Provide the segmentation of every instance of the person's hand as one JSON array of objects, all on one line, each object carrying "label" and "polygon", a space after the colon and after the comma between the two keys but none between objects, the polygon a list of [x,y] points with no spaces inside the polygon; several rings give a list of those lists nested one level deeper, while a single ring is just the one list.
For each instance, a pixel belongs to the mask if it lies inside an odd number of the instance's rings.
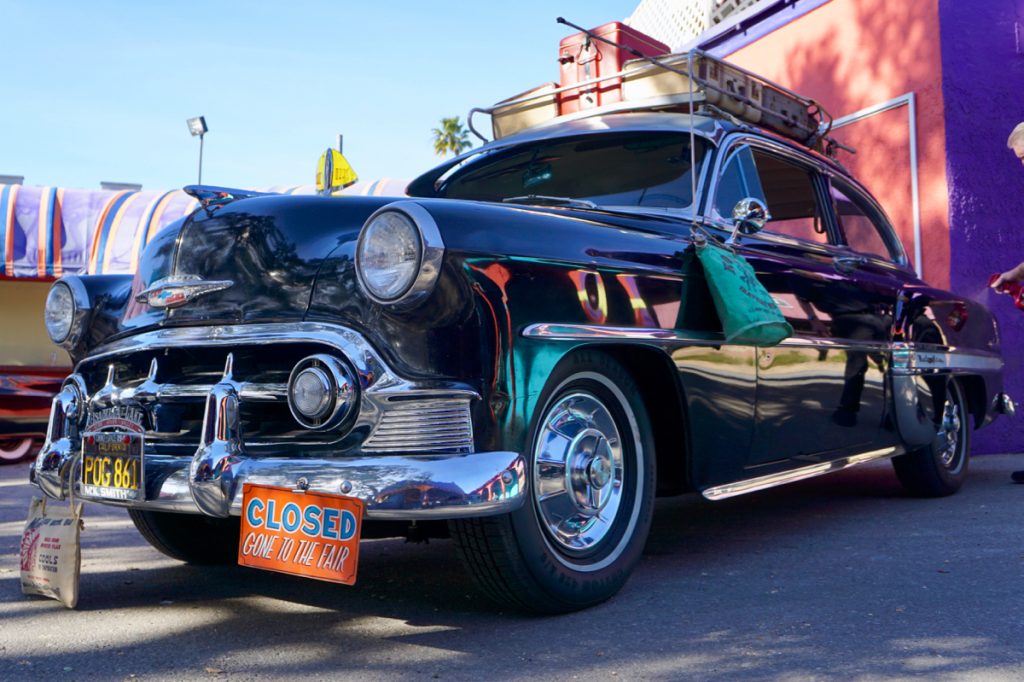
[{"label": "person's hand", "polygon": [[998,290],[1005,284],[1011,282],[1019,283],[1024,281],[1024,261],[1014,268],[1001,274],[990,284],[991,288]]}]

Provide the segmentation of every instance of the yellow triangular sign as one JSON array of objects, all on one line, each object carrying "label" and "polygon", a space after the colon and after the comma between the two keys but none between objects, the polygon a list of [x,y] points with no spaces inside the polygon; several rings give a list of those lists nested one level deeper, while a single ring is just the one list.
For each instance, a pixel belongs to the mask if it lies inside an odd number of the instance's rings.
[{"label": "yellow triangular sign", "polygon": [[340,151],[329,147],[319,158],[316,174],[316,188],[318,192],[329,193],[333,190],[343,188],[353,184],[357,181],[358,177],[352,167]]}]

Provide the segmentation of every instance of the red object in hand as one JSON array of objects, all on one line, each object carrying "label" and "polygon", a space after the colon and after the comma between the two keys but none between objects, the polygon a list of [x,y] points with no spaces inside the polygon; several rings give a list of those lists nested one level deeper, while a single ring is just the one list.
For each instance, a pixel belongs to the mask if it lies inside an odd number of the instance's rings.
[{"label": "red object in hand", "polygon": [[[1013,299],[1015,305],[1020,309],[1024,310],[1024,288],[1019,282],[1005,282],[995,288],[996,292],[1009,294]],[[989,283],[990,288],[998,279],[1001,273],[996,273],[990,276]]]}]

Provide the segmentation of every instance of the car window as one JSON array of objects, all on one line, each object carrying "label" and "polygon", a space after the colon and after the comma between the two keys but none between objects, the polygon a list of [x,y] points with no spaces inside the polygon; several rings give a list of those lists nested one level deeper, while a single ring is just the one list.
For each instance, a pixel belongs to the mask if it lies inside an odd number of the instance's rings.
[{"label": "car window", "polygon": [[823,244],[830,242],[819,205],[812,172],[778,157],[744,145],[732,154],[719,179],[714,206],[716,212],[721,218],[731,219],[732,209],[739,200],[750,197],[762,200],[768,208],[771,219],[765,226],[765,231]]},{"label": "car window", "polygon": [[886,259],[896,259],[899,254],[890,247],[885,237],[889,232],[887,223],[881,214],[862,197],[840,181],[833,181],[830,191],[836,215],[846,243],[852,250]]},{"label": "car window", "polygon": [[[692,204],[690,135],[686,133],[644,133],[588,135],[570,139],[548,140],[519,146],[506,153],[493,155],[469,166],[448,179],[438,194],[449,198],[494,201],[531,195],[587,200],[606,206],[685,208]],[[698,175],[706,154],[706,142],[698,137],[695,157]]]}]

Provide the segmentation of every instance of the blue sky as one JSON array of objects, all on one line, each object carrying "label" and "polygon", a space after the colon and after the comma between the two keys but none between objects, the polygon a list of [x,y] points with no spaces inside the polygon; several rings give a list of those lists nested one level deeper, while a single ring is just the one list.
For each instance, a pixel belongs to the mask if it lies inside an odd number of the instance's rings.
[{"label": "blue sky", "polygon": [[514,2],[320,2],[301,0],[282,2],[49,2],[5,0],[0,63],[4,64],[0,116],[0,174],[25,175],[25,184],[96,188],[101,180],[142,183],[146,189],[168,189],[195,182],[199,142],[188,134],[185,118],[203,114],[210,129],[205,141],[203,183],[246,187],[312,183],[318,155],[344,133],[346,155],[362,179],[411,178],[437,163],[430,132],[444,116],[464,116],[471,106],[484,106],[558,77],[557,46],[568,30],[554,21],[558,15],[589,28],[630,15],[637,0],[518,0]]}]

